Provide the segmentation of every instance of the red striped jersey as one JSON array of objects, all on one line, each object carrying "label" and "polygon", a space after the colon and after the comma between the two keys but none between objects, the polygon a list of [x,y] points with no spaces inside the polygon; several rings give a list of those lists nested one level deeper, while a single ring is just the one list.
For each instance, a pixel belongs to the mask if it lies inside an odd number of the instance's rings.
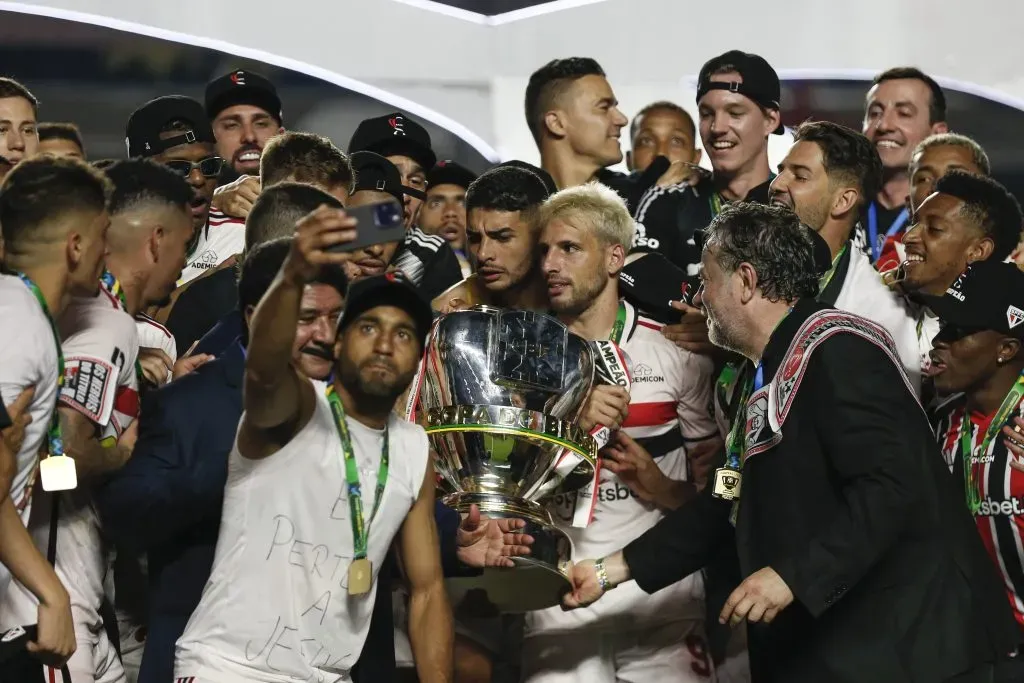
[{"label": "red striped jersey", "polygon": [[[711,359],[684,351],[661,335],[662,324],[638,315],[634,307],[626,303],[626,320],[620,346],[627,357],[632,377],[628,420],[622,426],[628,434],[646,447],[665,474],[675,480],[688,480],[687,444],[719,436],[711,411],[713,365]],[[527,633],[588,628],[628,628],[703,616],[703,583],[698,573],[651,595],[646,594],[633,581],[620,586],[589,607],[565,612],[559,607],[527,614]],[[576,494],[556,495],[549,507],[556,522],[573,540],[573,560],[601,557],[616,551],[648,530],[665,516],[662,510],[637,498],[616,475],[603,468],[593,520],[587,528],[571,527]]]},{"label": "red striped jersey", "polygon": [[[991,440],[986,453],[976,453],[970,458],[974,479],[978,483],[982,507],[975,516],[977,527],[987,551],[996,565],[1017,621],[1024,629],[1024,473],[1009,466],[1013,457],[1003,442],[1003,437],[998,433]],[[965,398],[960,394],[937,407],[934,422],[945,460],[956,475],[963,477],[963,458],[961,442],[961,429],[965,408]],[[994,415],[969,414],[968,427],[971,431],[971,452],[978,451]],[[1024,414],[1024,402],[1011,417]]]},{"label": "red striped jersey", "polygon": [[188,256],[186,265],[178,281],[179,287],[209,270],[215,268],[232,256],[243,252],[245,240],[245,220],[225,214],[211,207],[207,224],[204,228],[192,253]]}]

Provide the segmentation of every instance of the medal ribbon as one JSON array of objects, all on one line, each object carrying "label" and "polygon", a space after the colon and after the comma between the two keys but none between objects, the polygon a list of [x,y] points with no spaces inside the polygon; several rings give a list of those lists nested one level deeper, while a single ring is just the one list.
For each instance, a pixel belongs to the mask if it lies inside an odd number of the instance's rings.
[{"label": "medal ribbon", "polygon": [[746,450],[744,429],[746,424],[746,405],[751,395],[763,387],[764,382],[763,375],[763,365],[758,363],[754,377],[746,382],[743,390],[740,395],[741,400],[728,437],[726,467],[739,472]]},{"label": "medal ribbon", "polygon": [[[712,220],[721,212],[723,206],[723,202],[720,195],[717,191],[713,191],[709,197],[709,205],[711,212]],[[769,173],[769,182],[774,180],[777,174]]]},{"label": "medal ribbon", "polygon": [[326,394],[334,418],[341,443],[347,483],[351,525],[354,545],[354,560],[366,559],[367,553],[369,526],[380,507],[388,476],[389,462],[389,441],[387,425],[385,427],[380,465],[378,470],[374,508],[368,520],[364,518],[360,483],[357,464],[346,422],[344,408],[332,384],[327,386]]},{"label": "medal ribbon", "polygon": [[848,244],[844,244],[842,248],[835,259],[834,259],[830,268],[819,280],[819,294],[823,292],[826,288],[835,274],[839,263],[846,251]]},{"label": "medal ribbon", "polygon": [[[119,281],[110,271],[105,270],[100,279],[102,284],[111,294],[117,298],[123,310],[127,313],[127,308],[126,297]],[[136,379],[141,389],[144,380],[144,376],[140,360],[137,354],[135,362],[135,367]]]},{"label": "medal ribbon", "polygon": [[619,344],[624,330],[626,319],[626,308],[624,302],[620,301],[616,317],[616,319],[611,332],[610,339],[617,344]]},{"label": "medal ribbon", "polygon": [[[747,403],[751,395],[764,387],[764,380],[763,358],[756,366],[755,374],[751,381],[747,383],[741,395],[741,401],[732,423],[727,442],[727,454],[726,467],[740,472],[742,462],[745,457],[745,436],[743,432],[746,425],[746,411]],[[786,313],[776,324],[772,331],[772,335],[792,311],[791,307]],[[724,370],[718,381],[722,381]]]},{"label": "medal ribbon", "polygon": [[[872,262],[877,261],[881,253],[883,245],[879,240],[878,225],[878,210],[875,202],[871,202],[868,209],[867,216],[867,221],[868,241],[872,256]],[[909,221],[909,211],[905,207],[897,216],[884,235],[886,238],[894,235]]]},{"label": "medal ribbon", "polygon": [[972,513],[976,515],[981,508],[981,497],[979,483],[974,471],[973,455],[976,454],[981,457],[987,454],[992,440],[1000,432],[1003,425],[1018,406],[1024,395],[1024,373],[1020,374],[1004,399],[997,412],[989,424],[984,436],[982,442],[976,450],[972,449],[972,433],[971,424],[966,406],[961,420],[961,455],[964,465],[964,479],[965,495],[968,506]]},{"label": "medal ribbon", "polygon": [[[64,383],[65,364],[58,330],[41,290],[29,277],[20,272],[16,274],[35,297],[50,325],[56,349],[57,359],[57,388],[58,398]],[[54,408],[47,434],[49,456],[64,456],[63,440],[58,411]]]},{"label": "medal ribbon", "polygon": [[722,201],[720,196],[717,191],[711,194],[709,198],[709,204],[712,216],[712,218],[716,217],[722,210]]}]

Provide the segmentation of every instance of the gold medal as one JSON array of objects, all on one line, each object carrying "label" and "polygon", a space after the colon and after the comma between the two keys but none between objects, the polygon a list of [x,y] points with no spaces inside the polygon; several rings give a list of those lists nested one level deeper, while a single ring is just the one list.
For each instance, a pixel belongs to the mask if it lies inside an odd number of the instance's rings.
[{"label": "gold medal", "polygon": [[713,489],[713,495],[718,498],[729,501],[738,499],[740,496],[741,476],[740,472],[732,468],[726,467],[720,467],[715,472],[715,477]]},{"label": "gold medal", "polygon": [[366,557],[353,559],[348,570],[348,591],[349,595],[359,595],[366,594],[370,590],[372,583],[372,564]]}]

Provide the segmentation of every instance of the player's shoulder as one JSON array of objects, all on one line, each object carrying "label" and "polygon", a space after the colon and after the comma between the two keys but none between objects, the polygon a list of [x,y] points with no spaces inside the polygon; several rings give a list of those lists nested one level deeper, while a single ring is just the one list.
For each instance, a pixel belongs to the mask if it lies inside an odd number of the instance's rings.
[{"label": "player's shoulder", "polygon": [[231,216],[218,209],[211,207],[208,214],[208,226],[213,227],[228,224],[244,225],[246,221],[242,218]]},{"label": "player's shoulder", "polygon": [[168,328],[152,317],[144,313],[140,313],[136,316],[135,320],[138,327],[146,330],[154,335],[169,339],[174,337]]},{"label": "player's shoulder", "polygon": [[134,319],[120,307],[119,302],[106,290],[102,289],[95,297],[73,297],[61,317],[60,326],[65,348],[72,347],[80,340],[85,339],[92,341],[102,340],[126,348],[138,347],[138,335]]},{"label": "player's shoulder", "polygon": [[0,308],[4,313],[4,320],[11,320],[11,316],[19,316],[17,320],[21,323],[21,317],[37,319],[45,321],[41,308],[27,285],[15,276],[0,273]]},{"label": "player's shoulder", "polygon": [[661,334],[665,324],[642,314],[637,314],[627,337],[624,346],[641,352],[664,353],[674,355],[685,352]]}]

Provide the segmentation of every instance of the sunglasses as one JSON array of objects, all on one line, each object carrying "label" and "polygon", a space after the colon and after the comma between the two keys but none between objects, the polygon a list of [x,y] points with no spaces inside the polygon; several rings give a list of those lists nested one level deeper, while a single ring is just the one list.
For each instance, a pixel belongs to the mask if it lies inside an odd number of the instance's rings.
[{"label": "sunglasses", "polygon": [[198,169],[205,178],[215,178],[219,176],[224,164],[224,160],[216,156],[212,156],[203,159],[198,162],[193,162],[186,160],[167,160],[162,163],[176,173],[186,178],[192,173],[193,169]]}]

